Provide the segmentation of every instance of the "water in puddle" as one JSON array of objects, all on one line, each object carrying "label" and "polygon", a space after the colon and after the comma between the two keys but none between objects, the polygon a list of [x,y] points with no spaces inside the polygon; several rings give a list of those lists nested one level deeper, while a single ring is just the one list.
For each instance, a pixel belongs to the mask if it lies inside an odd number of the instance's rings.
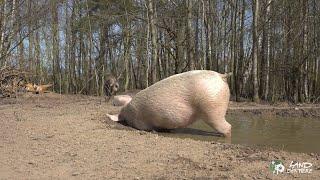
[{"label": "water in puddle", "polygon": [[[278,117],[266,118],[257,116],[253,117],[235,117],[230,115],[225,117],[232,126],[232,133],[231,144],[242,144],[266,147],[271,147],[287,151],[298,152],[313,152],[320,153],[320,118],[294,118]],[[224,142],[231,142],[225,138],[217,136],[213,129],[207,125],[202,121],[198,121],[186,128],[174,130],[169,133],[162,133],[163,135],[184,138],[190,138],[198,140]]]}]

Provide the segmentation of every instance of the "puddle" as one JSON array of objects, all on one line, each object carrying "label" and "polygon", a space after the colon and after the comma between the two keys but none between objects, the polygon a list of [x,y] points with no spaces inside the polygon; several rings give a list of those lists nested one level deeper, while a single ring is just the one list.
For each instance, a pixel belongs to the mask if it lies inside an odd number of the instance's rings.
[{"label": "puddle", "polygon": [[[232,133],[231,144],[241,144],[275,148],[287,151],[298,152],[313,152],[320,153],[320,118],[288,118],[280,117],[266,118],[257,116],[251,117],[237,117],[228,115],[226,118],[232,126]],[[185,138],[189,138],[206,141],[229,142],[226,138],[218,137],[214,130],[202,121],[198,121],[186,128],[174,130],[169,133],[160,133],[166,136]]]}]

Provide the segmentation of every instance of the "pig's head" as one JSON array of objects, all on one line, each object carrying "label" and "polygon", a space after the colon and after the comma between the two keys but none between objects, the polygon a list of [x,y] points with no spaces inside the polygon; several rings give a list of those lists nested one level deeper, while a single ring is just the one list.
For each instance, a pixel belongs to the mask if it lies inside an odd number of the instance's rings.
[{"label": "pig's head", "polygon": [[130,125],[130,121],[131,122],[136,119],[137,112],[135,108],[129,103],[130,104],[128,104],[121,109],[119,116],[119,121],[124,121]]},{"label": "pig's head", "polygon": [[114,95],[119,89],[119,84],[120,83],[116,82],[111,86],[112,88],[113,93],[114,91]]}]

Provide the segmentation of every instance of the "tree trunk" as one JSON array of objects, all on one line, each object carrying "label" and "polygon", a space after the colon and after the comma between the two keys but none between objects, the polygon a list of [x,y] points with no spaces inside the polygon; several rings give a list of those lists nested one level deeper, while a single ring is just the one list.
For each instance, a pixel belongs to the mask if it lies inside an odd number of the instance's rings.
[{"label": "tree trunk", "polygon": [[240,101],[242,85],[243,70],[244,60],[244,29],[245,13],[246,5],[245,0],[242,0],[241,5],[240,24],[240,28],[239,43],[238,41],[239,47],[239,57],[236,64],[237,68],[235,79],[235,89],[236,101]]},{"label": "tree trunk", "polygon": [[1,11],[1,22],[0,26],[1,30],[0,39],[0,66],[3,66],[5,63],[5,57],[4,57],[6,53],[5,50],[4,45],[5,47],[5,37],[7,29],[7,0],[5,0],[2,2]]},{"label": "tree trunk", "polygon": [[194,55],[194,40],[193,35],[192,18],[193,20],[192,16],[193,0],[187,0],[187,26],[186,31],[187,45],[187,49],[186,47],[187,52],[188,64],[188,68],[189,70],[193,70],[195,68]]},{"label": "tree trunk", "polygon": [[208,70],[210,65],[210,63],[208,61],[206,53],[207,54],[208,35],[207,31],[208,27],[208,22],[206,20],[206,2],[203,0],[202,1],[202,23],[201,40],[202,48],[201,53],[202,51],[202,57],[204,65],[204,69]]},{"label": "tree trunk", "polygon": [[68,7],[68,3],[66,1],[65,6],[65,10],[64,8],[65,13],[65,17],[66,21],[65,30],[66,40],[64,46],[64,56],[65,60],[64,69],[64,74],[63,76],[65,80],[64,81],[64,92],[68,94],[70,90],[70,75],[69,77],[70,71],[70,36],[70,22],[69,15],[68,11],[69,11]]},{"label": "tree trunk", "polygon": [[130,42],[129,31],[131,31],[127,28],[129,27],[125,27],[124,34],[124,58],[125,74],[125,83],[124,90],[127,91],[129,87],[129,80],[130,76],[129,65],[129,58]]},{"label": "tree trunk", "polygon": [[266,25],[267,23],[266,32],[266,45],[267,43],[266,50],[266,59],[265,67],[264,72],[265,70],[265,78],[264,83],[265,83],[264,87],[265,87],[264,93],[263,95],[265,100],[268,100],[269,90],[269,75],[270,65],[271,47],[270,37],[271,31],[271,23],[272,17],[270,11],[272,0],[268,0],[267,2],[266,19]]},{"label": "tree trunk", "polygon": [[53,21],[51,26],[52,34],[52,54],[53,60],[53,76],[54,90],[60,89],[61,82],[60,81],[61,74],[60,67],[60,60],[59,49],[59,45],[60,39],[59,41],[58,20],[58,7],[57,2],[56,0],[52,0],[51,3],[51,12]]},{"label": "tree trunk", "polygon": [[259,0],[255,0],[254,7],[253,12],[254,10],[253,17],[253,57],[252,75],[253,77],[253,101],[255,102],[259,102],[259,96],[258,91],[259,93],[258,78],[258,62],[259,44],[258,42],[259,38],[259,30],[258,32],[259,25],[258,27],[259,19],[259,10],[260,6],[259,4]]},{"label": "tree trunk", "polygon": [[153,0],[148,0],[148,10],[149,16],[151,37],[152,49],[151,66],[151,73],[152,83],[154,83],[157,81],[157,77],[156,74],[157,74],[156,70],[156,66],[158,58],[158,54],[157,39],[157,30],[155,24],[155,13],[154,9],[155,9],[154,5]]},{"label": "tree trunk", "polygon": [[308,5],[307,0],[303,0],[303,4],[302,9],[303,16],[302,22],[303,20],[303,49],[302,47],[303,53],[303,58],[302,58],[304,62],[303,73],[303,82],[304,98],[305,102],[309,102],[309,92],[308,71],[308,67],[309,63],[308,58],[309,60],[308,44],[308,17]]},{"label": "tree trunk", "polygon": [[[147,23],[146,39],[146,49],[145,66],[145,87],[147,88],[149,85],[149,76],[150,66],[149,51],[150,51],[149,48],[149,44],[150,28],[150,19],[149,12],[150,14],[149,10],[148,10],[146,16],[147,14],[147,21],[148,25]],[[146,5],[147,9],[148,9],[148,5]]]}]

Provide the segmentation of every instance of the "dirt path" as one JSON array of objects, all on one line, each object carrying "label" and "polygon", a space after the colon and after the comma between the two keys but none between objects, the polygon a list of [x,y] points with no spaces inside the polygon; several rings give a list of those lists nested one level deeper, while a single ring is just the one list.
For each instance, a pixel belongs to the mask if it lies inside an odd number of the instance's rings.
[{"label": "dirt path", "polygon": [[[16,99],[0,99],[0,179],[128,179],[225,179],[291,179],[295,177],[303,179],[317,179],[320,175],[320,155],[315,153],[307,154],[276,151],[269,149],[264,150],[237,145],[198,141],[190,139],[182,139],[163,137],[156,134],[133,130],[114,123],[105,119],[105,113],[114,113],[120,110],[103,102],[102,98],[83,96],[59,95],[50,93],[40,97],[35,95]],[[268,168],[270,162],[275,159],[281,159],[287,166],[291,161],[308,162],[313,163],[311,174],[289,174],[273,175]],[[240,110],[249,110],[244,107]],[[231,112],[236,113],[236,108]],[[231,108],[237,106],[231,104]]]}]

